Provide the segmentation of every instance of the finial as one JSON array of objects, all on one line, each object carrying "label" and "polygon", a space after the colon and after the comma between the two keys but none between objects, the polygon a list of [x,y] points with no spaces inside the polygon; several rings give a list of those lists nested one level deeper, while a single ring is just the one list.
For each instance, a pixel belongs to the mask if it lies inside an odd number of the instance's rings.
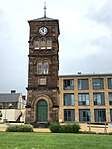
[{"label": "finial", "polygon": [[46,6],[46,2],[44,2],[44,17],[46,17],[46,8],[47,10]]}]

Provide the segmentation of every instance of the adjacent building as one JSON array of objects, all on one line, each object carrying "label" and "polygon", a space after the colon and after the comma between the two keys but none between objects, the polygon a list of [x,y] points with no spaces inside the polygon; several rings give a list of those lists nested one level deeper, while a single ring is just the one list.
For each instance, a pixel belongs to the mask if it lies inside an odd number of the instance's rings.
[{"label": "adjacent building", "polygon": [[24,121],[25,119],[25,96],[21,96],[23,95],[20,93],[16,93],[16,91],[14,90],[12,90],[11,93],[0,93],[0,110],[2,113],[2,120],[0,121],[5,122],[17,122]]},{"label": "adjacent building", "polygon": [[59,121],[62,122],[74,122],[74,121],[83,123],[88,122],[112,122],[112,74],[80,74],[82,73],[75,75],[64,75],[59,77],[60,100],[60,108]]}]

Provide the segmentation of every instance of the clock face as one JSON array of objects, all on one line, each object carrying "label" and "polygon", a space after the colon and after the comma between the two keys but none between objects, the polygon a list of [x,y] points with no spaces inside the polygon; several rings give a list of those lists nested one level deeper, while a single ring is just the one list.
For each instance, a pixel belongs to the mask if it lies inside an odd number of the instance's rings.
[{"label": "clock face", "polygon": [[48,31],[49,30],[45,27],[41,27],[39,30],[39,33],[42,35],[46,35]]}]

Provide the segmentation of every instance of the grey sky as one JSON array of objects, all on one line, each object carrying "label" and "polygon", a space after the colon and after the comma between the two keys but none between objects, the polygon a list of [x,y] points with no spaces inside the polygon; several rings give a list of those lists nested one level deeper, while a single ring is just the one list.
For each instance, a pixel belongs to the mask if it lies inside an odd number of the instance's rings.
[{"label": "grey sky", "polygon": [[[63,0],[58,0],[54,1],[50,0],[46,0],[47,6],[47,16],[53,18],[59,19],[60,27],[60,35],[59,39],[60,45],[60,54],[59,52],[60,60],[60,74],[75,74],[80,71],[83,73],[112,73],[111,66],[112,60],[111,56],[112,42],[112,0],[71,0],[67,1]],[[27,82],[28,66],[28,50],[29,30],[29,26],[27,22],[29,20],[35,19],[43,16],[43,10],[44,0],[9,0],[11,1],[4,0],[0,0],[0,62],[0,92],[10,92],[11,89],[15,89],[19,92],[26,93]]]}]

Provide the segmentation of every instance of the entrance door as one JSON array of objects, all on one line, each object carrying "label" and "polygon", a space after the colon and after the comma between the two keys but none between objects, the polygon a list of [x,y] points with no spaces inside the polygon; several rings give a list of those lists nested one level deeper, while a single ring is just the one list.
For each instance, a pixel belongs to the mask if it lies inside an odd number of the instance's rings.
[{"label": "entrance door", "polygon": [[36,112],[37,122],[47,122],[48,120],[48,106],[46,101],[42,99],[43,100],[40,100],[37,104]]}]

